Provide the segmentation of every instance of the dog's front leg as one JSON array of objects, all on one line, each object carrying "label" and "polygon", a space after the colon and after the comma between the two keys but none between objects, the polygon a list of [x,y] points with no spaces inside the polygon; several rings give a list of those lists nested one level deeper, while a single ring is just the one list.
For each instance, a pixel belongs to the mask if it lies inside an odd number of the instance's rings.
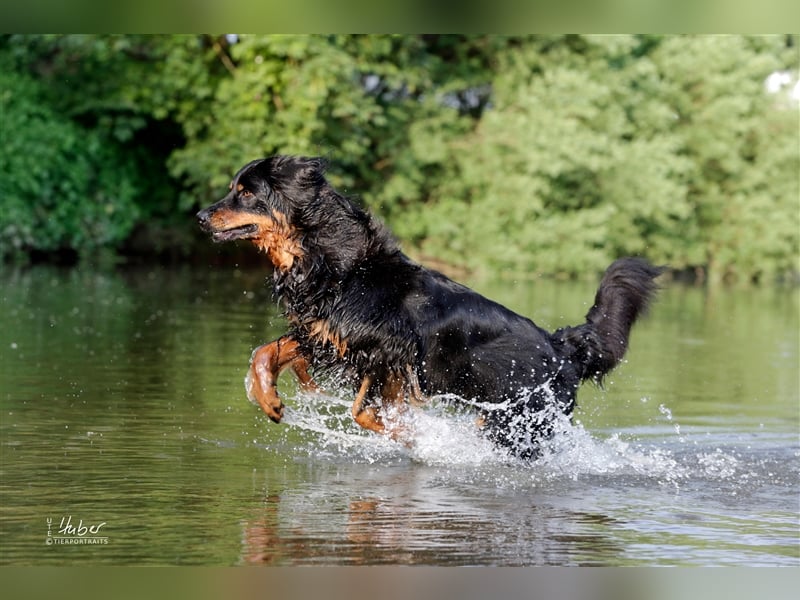
[{"label": "dog's front leg", "polygon": [[302,353],[296,340],[290,336],[284,336],[272,342],[261,346],[255,349],[250,360],[250,366],[245,381],[248,398],[253,402],[258,404],[271,420],[277,423],[281,421],[284,406],[278,394],[277,387],[277,381],[281,372],[287,368],[291,368],[304,390],[314,390],[318,388],[308,373],[309,361]]}]

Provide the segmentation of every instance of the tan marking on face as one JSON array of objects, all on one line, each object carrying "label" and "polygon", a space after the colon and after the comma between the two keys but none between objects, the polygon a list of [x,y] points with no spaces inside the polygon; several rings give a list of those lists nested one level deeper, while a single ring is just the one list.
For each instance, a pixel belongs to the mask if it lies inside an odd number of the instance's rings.
[{"label": "tan marking on face", "polygon": [[212,228],[218,232],[254,224],[261,216],[250,213],[225,209],[221,209],[214,212],[209,219],[209,223]]},{"label": "tan marking on face", "polygon": [[331,330],[329,321],[321,319],[311,323],[309,330],[309,334],[312,338],[316,338],[318,341],[330,343],[337,351],[340,357],[343,357],[347,349],[347,341],[342,339],[338,333]]},{"label": "tan marking on face", "polygon": [[261,217],[263,221],[259,223],[259,230],[258,235],[253,241],[256,246],[267,253],[274,266],[282,270],[288,270],[292,267],[294,260],[303,256],[303,252],[299,239],[299,235],[296,229],[289,225],[284,214],[275,212],[273,218]]},{"label": "tan marking on face", "polygon": [[284,214],[275,213],[273,217],[266,216],[244,211],[222,209],[215,212],[210,219],[210,226],[217,231],[222,231],[250,225],[256,225],[257,229],[253,234],[247,236],[258,248],[266,253],[273,265],[277,268],[285,271],[291,268],[295,260],[303,255],[297,231],[289,225]]},{"label": "tan marking on face", "polygon": [[244,187],[241,183],[237,185],[237,192],[243,192],[241,191],[245,188]]}]

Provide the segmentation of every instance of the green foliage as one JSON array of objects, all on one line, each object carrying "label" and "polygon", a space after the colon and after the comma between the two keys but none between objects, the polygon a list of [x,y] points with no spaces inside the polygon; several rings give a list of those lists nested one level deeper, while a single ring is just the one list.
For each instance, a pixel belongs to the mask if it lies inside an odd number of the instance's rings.
[{"label": "green foliage", "polygon": [[688,231],[677,231],[674,239],[683,241],[684,252],[676,252],[673,260],[679,266],[704,265],[711,279],[757,278],[797,269],[800,229],[800,193],[797,175],[800,171],[797,103],[792,108],[775,106],[777,100],[764,94],[765,75],[787,66],[798,67],[798,55],[780,56],[783,45],[781,38],[747,38],[736,36],[698,37],[666,39],[652,56],[665,83],[662,94],[676,112],[675,130],[681,135],[680,153],[690,159],[692,168],[685,180],[688,201],[693,208]]},{"label": "green foliage", "polygon": [[361,200],[387,221],[413,255],[469,270],[537,274],[594,274],[619,255],[638,254],[683,270],[696,270],[712,280],[767,280],[799,272],[798,105],[765,92],[764,81],[771,72],[800,68],[796,36],[497,36],[409,35],[134,36],[72,35],[0,37],[3,92],[2,238],[0,254],[69,247],[84,251],[100,244],[120,244],[136,225],[192,227],[190,212],[221,195],[234,171],[251,159],[276,153],[321,154],[331,159],[333,184]]},{"label": "green foliage", "polygon": [[701,37],[654,39],[636,37],[540,39],[509,46],[497,55],[499,65],[492,83],[494,110],[487,111],[473,132],[455,141],[446,160],[457,162],[462,189],[434,195],[435,201],[406,216],[411,222],[429,224],[420,236],[425,252],[458,263],[466,256],[485,268],[548,273],[593,273],[624,253],[645,255],[679,269],[705,268],[712,279],[758,278],[797,270],[798,236],[800,232],[797,179],[798,165],[797,109],[778,110],[762,88],[767,74],[788,64],[797,65],[797,56],[781,57],[783,38]]},{"label": "green foliage", "polygon": [[[333,177],[336,184],[358,195],[388,217],[396,208],[395,203],[415,202],[414,183],[427,160],[418,158],[422,147],[408,148],[411,130],[427,130],[430,123],[451,120],[452,109],[446,109],[439,100],[453,88],[468,88],[473,67],[453,55],[453,70],[444,67],[445,59],[436,54],[454,43],[452,39],[427,41],[417,36],[341,36],[280,35],[276,36],[241,36],[234,45],[219,45],[219,58],[228,66],[227,76],[221,79],[211,102],[194,113],[184,125],[188,143],[173,153],[169,163],[171,174],[188,184],[183,203],[187,207],[213,198],[228,182],[232,173],[247,161],[274,153],[319,154],[329,156],[334,166]],[[391,180],[397,173],[404,198],[380,190],[385,184],[392,190],[398,183]]]},{"label": "green foliage", "polygon": [[44,102],[40,84],[30,78],[0,69],[0,112],[3,116],[3,140],[0,146],[0,196],[3,206],[0,216],[0,255],[19,254],[27,250],[53,251],[69,247],[85,255],[103,246],[118,244],[129,234],[139,212],[135,201],[137,183],[124,157],[105,144],[97,132],[85,131],[74,123],[59,116]]}]

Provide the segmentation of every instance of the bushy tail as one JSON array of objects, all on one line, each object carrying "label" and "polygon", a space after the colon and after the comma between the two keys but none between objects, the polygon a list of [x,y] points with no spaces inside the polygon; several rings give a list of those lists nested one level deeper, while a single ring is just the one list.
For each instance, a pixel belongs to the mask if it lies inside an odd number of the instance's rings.
[{"label": "bushy tail", "polygon": [[624,258],[616,261],[607,269],[598,288],[593,305],[586,316],[586,323],[575,327],[566,327],[556,332],[553,336],[564,344],[564,350],[573,362],[583,366],[581,377],[584,380],[593,380],[599,383],[622,359],[627,349],[630,330],[635,322],[646,310],[658,288],[654,279],[664,271],[664,267],[656,267],[639,258]]}]

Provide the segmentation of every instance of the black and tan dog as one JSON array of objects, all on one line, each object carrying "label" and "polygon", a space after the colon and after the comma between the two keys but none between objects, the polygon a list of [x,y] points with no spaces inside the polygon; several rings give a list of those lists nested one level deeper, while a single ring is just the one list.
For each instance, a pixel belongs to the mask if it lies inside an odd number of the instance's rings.
[{"label": "black and tan dog", "polygon": [[641,259],[627,258],[614,262],[605,273],[585,323],[548,333],[528,319],[409,259],[386,228],[330,186],[324,177],[325,162],[318,158],[277,156],[247,163],[235,176],[226,197],[196,215],[201,225],[217,242],[246,238],[266,253],[274,270],[274,291],[288,318],[290,333],[254,350],[247,379],[248,395],[275,423],[281,420],[284,406],[275,387],[280,372],[290,367],[305,388],[315,388],[308,369],[341,372],[357,393],[351,410],[357,423],[364,428],[398,437],[397,425],[388,416],[435,394],[454,395],[477,406],[488,437],[520,457],[535,457],[540,439],[549,435],[554,413],[572,413],[581,381],[599,381],[620,362],[627,348],[629,331],[657,290],[653,280],[662,271]]}]

